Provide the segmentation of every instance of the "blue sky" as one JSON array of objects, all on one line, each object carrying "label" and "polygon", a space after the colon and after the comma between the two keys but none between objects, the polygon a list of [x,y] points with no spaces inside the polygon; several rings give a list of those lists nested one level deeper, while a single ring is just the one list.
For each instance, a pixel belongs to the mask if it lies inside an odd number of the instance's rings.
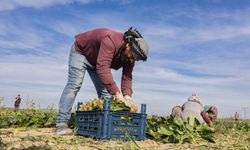
[{"label": "blue sky", "polygon": [[[74,35],[94,28],[105,27],[124,32],[131,26],[137,27],[148,42],[150,46],[149,58],[147,62],[138,62],[134,70],[133,97],[137,103],[146,103],[148,114],[169,114],[173,106],[182,104],[193,93],[200,95],[203,104],[209,104],[218,106],[220,118],[232,116],[237,110],[244,118],[243,107],[248,107],[246,117],[250,118],[250,48],[250,1],[214,0],[167,0],[156,1],[144,0],[29,0],[0,0],[0,96],[5,97],[4,105],[12,107],[14,97],[20,93],[23,99],[22,107],[26,107],[25,100],[32,99],[43,108],[53,104],[57,107],[61,93],[67,81],[68,57],[70,48],[74,40]],[[91,98],[97,97],[89,75],[86,75],[83,85],[75,101],[85,101]],[[120,84],[121,69],[120,71],[113,71],[114,79]]]}]

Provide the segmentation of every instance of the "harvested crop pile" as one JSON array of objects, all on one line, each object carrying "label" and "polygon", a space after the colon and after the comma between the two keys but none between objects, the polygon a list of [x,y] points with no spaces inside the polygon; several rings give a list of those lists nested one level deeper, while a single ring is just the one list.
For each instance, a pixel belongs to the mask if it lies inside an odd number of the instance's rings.
[{"label": "harvested crop pile", "polygon": [[[112,96],[110,99],[110,110],[113,111],[126,111],[136,113],[137,111],[137,106],[135,105],[128,105],[125,101],[119,100],[115,100]],[[80,107],[80,111],[86,111],[99,110],[103,110],[104,108],[104,100],[102,99],[94,98],[96,99],[92,99],[88,101],[84,104],[81,104]]]},{"label": "harvested crop pile", "polygon": [[178,118],[168,117],[149,116],[147,119],[147,135],[148,137],[163,143],[184,143],[186,142],[191,143],[195,143],[202,139],[210,142],[214,142],[214,137],[213,132],[214,134],[214,129],[209,127],[205,124],[200,124],[197,119],[191,116],[189,117],[187,122],[185,122]]}]

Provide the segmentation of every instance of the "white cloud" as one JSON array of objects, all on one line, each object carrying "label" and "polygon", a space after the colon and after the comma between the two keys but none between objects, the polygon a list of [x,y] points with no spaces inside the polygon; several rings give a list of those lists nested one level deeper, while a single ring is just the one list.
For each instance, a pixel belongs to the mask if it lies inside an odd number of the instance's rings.
[{"label": "white cloud", "polygon": [[[49,105],[53,104],[57,107],[59,102],[60,96],[65,85],[67,80],[68,62],[67,58],[63,57],[62,60],[58,60],[58,58],[48,57],[49,58],[39,56],[31,55],[22,55],[16,56],[10,55],[3,58],[0,63],[0,83],[1,81],[0,90],[0,95],[5,97],[5,106],[12,106],[13,101],[15,94],[21,94],[24,100],[29,96],[29,99],[34,99],[37,104],[41,104],[42,107],[46,107]],[[82,88],[77,97],[76,101],[85,101],[96,96],[93,84],[91,82],[90,78],[87,74],[84,80],[84,84]],[[14,61],[8,61],[12,59]]]},{"label": "white cloud", "polygon": [[79,33],[80,31],[81,33],[80,29],[82,30],[84,29],[83,24],[81,24],[77,22],[78,23],[74,22],[76,23],[62,22],[55,22],[51,27],[53,30],[59,33],[63,34],[72,38],[75,37],[73,36]]},{"label": "white cloud", "polygon": [[[49,42],[53,41],[52,38],[53,40],[52,34],[46,31],[38,30],[34,27],[30,25],[25,23],[21,23],[17,26],[13,24],[10,20],[1,19],[3,22],[0,28],[0,35],[2,35],[0,38],[0,46],[5,49],[21,49],[24,51],[28,51],[32,53],[36,53],[37,52],[41,54],[46,54],[46,50],[41,51],[41,48],[44,48]],[[29,28],[26,27],[29,26]]]},{"label": "white cloud", "polygon": [[85,4],[90,3],[94,1],[99,1],[97,0],[2,0],[1,3],[0,7],[0,11],[13,10],[20,7],[24,7],[39,8],[46,7],[54,5],[56,5],[61,4],[59,5],[70,4],[76,2],[83,4]]},{"label": "white cloud", "polygon": [[190,45],[197,44],[206,44],[207,42],[232,40],[236,38],[246,37],[250,38],[250,21],[248,24],[242,25],[227,25],[229,26],[224,25],[223,28],[221,25],[209,26],[197,26],[194,28],[178,27],[174,27],[170,25],[163,24],[159,25],[149,25],[145,27],[144,36],[145,34],[150,44],[150,47],[152,47],[152,51],[159,53],[171,52],[171,51],[182,48],[189,47]]}]

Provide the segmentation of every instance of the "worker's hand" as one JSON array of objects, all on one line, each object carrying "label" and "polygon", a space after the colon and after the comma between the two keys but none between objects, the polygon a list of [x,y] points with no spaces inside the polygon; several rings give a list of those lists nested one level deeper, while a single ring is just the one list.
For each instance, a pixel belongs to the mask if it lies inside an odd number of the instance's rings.
[{"label": "worker's hand", "polygon": [[214,127],[213,122],[210,122],[208,123],[209,127],[213,128]]},{"label": "worker's hand", "polygon": [[133,101],[131,96],[127,95],[125,95],[124,98],[126,100],[125,104],[127,104],[125,105],[130,107],[130,112],[135,112],[133,113],[137,112],[138,108],[137,104]]},{"label": "worker's hand", "polygon": [[115,95],[114,95],[116,100],[125,100],[121,92],[116,92]]},{"label": "worker's hand", "polygon": [[127,107],[130,107],[131,106],[129,102],[125,99],[121,92],[116,92],[114,96],[116,101],[120,101],[124,103]]},{"label": "worker's hand", "polygon": [[132,101],[132,97],[128,95],[126,95],[124,96],[125,100],[130,101]]}]

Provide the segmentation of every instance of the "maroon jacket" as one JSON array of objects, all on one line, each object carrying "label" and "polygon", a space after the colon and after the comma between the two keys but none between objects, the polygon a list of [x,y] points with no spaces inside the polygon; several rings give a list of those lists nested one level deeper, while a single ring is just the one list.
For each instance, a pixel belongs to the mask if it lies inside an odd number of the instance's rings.
[{"label": "maroon jacket", "polygon": [[124,42],[123,33],[113,31],[109,29],[105,28],[98,28],[100,29],[95,29],[87,32],[81,33],[75,36],[75,39],[79,49],[80,53],[82,53],[92,65],[96,66],[97,73],[101,82],[106,88],[110,94],[114,94],[115,92],[120,91],[113,79],[111,72],[111,68],[117,70],[122,67],[123,69],[122,73],[121,90],[124,95],[132,95],[132,73],[134,65],[130,63],[122,64],[120,60],[119,53],[119,49]]}]

